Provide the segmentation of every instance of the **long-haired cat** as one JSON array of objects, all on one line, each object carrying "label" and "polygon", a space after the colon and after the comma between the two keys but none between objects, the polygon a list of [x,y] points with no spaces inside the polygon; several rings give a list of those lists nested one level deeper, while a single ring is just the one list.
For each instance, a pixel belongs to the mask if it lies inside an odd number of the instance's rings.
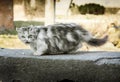
[{"label": "long-haired cat", "polygon": [[34,55],[52,54],[56,54],[69,53],[73,53],[77,51],[81,46],[82,48],[82,42],[85,42],[93,46],[100,46],[104,44],[107,40],[108,36],[103,37],[105,38],[99,39],[93,38],[93,36],[87,31],[81,27],[81,26],[74,23],[65,24],[61,23],[59,24],[57,24],[45,26],[30,26],[18,28],[16,29],[18,33],[19,39],[23,41],[25,44],[29,44],[33,51],[34,51]]}]

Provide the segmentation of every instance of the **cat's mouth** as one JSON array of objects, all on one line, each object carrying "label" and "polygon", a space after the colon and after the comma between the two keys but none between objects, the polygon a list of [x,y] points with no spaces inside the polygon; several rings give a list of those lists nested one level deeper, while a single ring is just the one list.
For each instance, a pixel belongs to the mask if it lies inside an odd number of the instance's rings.
[{"label": "cat's mouth", "polygon": [[26,44],[30,44],[30,42],[25,42]]}]

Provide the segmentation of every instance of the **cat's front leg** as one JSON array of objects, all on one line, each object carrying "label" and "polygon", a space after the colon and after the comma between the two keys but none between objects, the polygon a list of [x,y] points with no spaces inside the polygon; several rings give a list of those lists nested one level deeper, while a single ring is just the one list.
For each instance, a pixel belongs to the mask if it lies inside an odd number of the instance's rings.
[{"label": "cat's front leg", "polygon": [[33,55],[38,55],[36,42],[32,43],[31,42],[30,46],[33,53]]},{"label": "cat's front leg", "polygon": [[40,47],[36,49],[38,50],[34,52],[34,55],[41,55],[45,54],[46,49],[42,47],[40,49]]},{"label": "cat's front leg", "polygon": [[48,47],[47,43],[43,40],[38,40],[37,43],[37,48],[35,52],[34,51],[34,55],[42,55],[46,53],[48,49]]},{"label": "cat's front leg", "polygon": [[34,55],[39,55],[39,56],[44,54],[42,53],[44,52],[41,52],[37,51],[32,54]]}]

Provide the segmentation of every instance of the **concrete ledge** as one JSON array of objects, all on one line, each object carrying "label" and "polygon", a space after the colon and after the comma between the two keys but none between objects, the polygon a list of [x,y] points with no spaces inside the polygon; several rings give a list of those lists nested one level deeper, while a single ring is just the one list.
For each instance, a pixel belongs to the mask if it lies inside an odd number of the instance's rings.
[{"label": "concrete ledge", "polygon": [[65,82],[65,80],[68,80],[68,82],[120,82],[120,52],[82,52],[74,54],[55,55],[37,56],[33,56],[31,51],[30,50],[12,49],[0,49],[0,80],[2,80],[2,82]]}]

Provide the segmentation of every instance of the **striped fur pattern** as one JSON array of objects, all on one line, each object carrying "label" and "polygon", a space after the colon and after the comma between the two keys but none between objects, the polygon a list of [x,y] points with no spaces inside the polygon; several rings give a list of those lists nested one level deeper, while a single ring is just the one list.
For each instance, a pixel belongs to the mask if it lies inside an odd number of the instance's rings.
[{"label": "striped fur pattern", "polygon": [[107,36],[106,36],[102,39],[97,39],[93,38],[93,36],[87,31],[81,27],[81,26],[74,23],[65,24],[61,23],[59,24],[57,24],[45,26],[30,26],[18,28],[16,29],[18,33],[19,39],[25,43],[25,44],[29,44],[34,52],[34,55],[52,54],[58,54],[69,53],[73,53],[77,51],[78,49],[82,47],[82,42],[86,42],[91,45],[96,46],[100,46],[104,44],[107,40]]}]

